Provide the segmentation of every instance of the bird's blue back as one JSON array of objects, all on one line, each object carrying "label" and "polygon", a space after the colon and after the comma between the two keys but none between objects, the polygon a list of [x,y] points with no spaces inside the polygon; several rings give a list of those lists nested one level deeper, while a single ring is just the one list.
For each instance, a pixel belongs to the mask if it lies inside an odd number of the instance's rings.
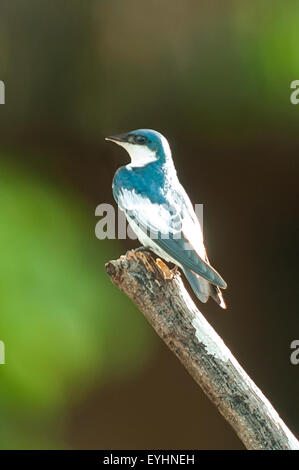
[{"label": "bird's blue back", "polygon": [[125,166],[121,167],[116,173],[113,180],[113,194],[117,203],[118,201],[118,194],[121,189],[133,190],[138,194],[145,196],[153,203],[168,204],[168,201],[166,195],[170,188],[171,183],[166,165],[161,165],[159,161],[148,164],[144,167],[139,167],[132,169],[130,169]]}]

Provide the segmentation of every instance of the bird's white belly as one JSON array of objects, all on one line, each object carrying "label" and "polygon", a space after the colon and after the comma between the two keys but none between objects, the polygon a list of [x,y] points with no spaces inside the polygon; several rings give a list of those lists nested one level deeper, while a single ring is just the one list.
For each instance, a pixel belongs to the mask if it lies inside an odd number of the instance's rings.
[{"label": "bird's white belly", "polygon": [[138,238],[138,239],[142,245],[148,248],[154,252],[154,253],[162,258],[166,261],[171,262],[181,267],[179,263],[156,244],[154,239],[151,238],[141,230],[137,224],[131,219],[127,216],[127,218],[129,222],[132,229]]}]

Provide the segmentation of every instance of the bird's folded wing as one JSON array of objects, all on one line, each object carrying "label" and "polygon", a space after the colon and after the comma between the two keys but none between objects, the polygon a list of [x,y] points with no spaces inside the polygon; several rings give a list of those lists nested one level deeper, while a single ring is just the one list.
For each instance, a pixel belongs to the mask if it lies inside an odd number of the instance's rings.
[{"label": "bird's folded wing", "polygon": [[[189,237],[184,228],[188,227],[187,232],[192,231],[192,223],[194,231],[199,230],[198,237],[202,238],[200,227],[193,222],[191,214],[190,217],[175,204],[163,203],[165,204],[154,203],[148,198],[133,191],[122,189],[117,193],[117,200],[121,209],[125,211],[129,219],[134,221],[143,232],[152,239],[153,243],[157,245],[181,265],[188,268],[213,284],[222,288],[228,287],[225,282],[215,269],[202,259],[193,243],[192,245],[189,239],[195,236]],[[188,223],[186,224],[186,218],[188,218]]]}]

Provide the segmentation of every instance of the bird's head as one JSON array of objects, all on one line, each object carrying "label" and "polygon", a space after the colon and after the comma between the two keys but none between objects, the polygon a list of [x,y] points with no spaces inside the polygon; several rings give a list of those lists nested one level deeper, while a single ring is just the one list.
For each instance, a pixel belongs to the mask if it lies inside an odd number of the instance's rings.
[{"label": "bird's head", "polygon": [[131,159],[131,163],[128,166],[132,168],[143,167],[153,162],[157,162],[162,164],[173,161],[172,160],[170,148],[167,140],[163,135],[156,131],[148,129],[139,129],[127,133],[109,137],[105,140],[111,141],[125,148],[129,154]]}]

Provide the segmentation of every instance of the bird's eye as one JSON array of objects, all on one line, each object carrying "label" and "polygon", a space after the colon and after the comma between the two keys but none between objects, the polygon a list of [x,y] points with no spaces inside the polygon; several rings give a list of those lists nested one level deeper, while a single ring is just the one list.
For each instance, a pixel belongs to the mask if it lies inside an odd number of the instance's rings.
[{"label": "bird's eye", "polygon": [[137,144],[141,144],[145,143],[147,139],[145,139],[147,138],[141,135],[136,135],[135,137],[135,141]]}]

